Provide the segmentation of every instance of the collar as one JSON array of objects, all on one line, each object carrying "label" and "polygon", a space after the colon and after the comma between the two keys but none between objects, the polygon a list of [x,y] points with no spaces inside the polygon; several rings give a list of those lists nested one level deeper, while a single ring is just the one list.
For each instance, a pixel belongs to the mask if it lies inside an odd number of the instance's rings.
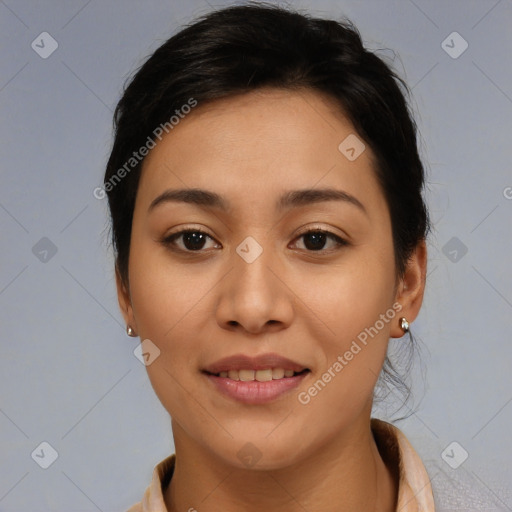
[{"label": "collar", "polygon": [[[419,456],[402,432],[394,425],[372,417],[371,422],[371,429],[380,453],[385,463],[398,474],[399,486],[398,493],[397,512],[435,512],[433,495],[429,477]],[[167,488],[173,475],[175,463],[175,453],[164,459],[154,467],[151,483],[146,489],[142,501],[132,506],[127,512],[167,512],[163,496],[163,490]]]}]

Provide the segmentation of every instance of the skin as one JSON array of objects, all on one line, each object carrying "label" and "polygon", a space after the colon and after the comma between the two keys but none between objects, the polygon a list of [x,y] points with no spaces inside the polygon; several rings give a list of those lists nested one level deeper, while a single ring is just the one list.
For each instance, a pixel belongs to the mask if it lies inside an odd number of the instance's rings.
[{"label": "skin", "polygon": [[[168,511],[276,511],[316,510],[327,511],[395,510],[398,484],[380,455],[369,427],[374,388],[385,358],[389,337],[403,337],[398,318],[405,316],[410,323],[417,317],[424,294],[427,255],[424,241],[417,245],[402,280],[396,275],[389,210],[375,176],[373,156],[368,146],[356,160],[350,162],[338,149],[339,143],[356,130],[329,98],[309,90],[291,92],[269,88],[199,105],[151,150],[144,163],[134,213],[127,283],[117,274],[119,303],[125,320],[143,340],[150,339],[162,352],[146,369],[155,392],[171,416],[177,462],[165,499]],[[299,388],[268,404],[250,405],[234,401],[217,392],[200,370],[221,358],[240,353],[253,356],[274,351],[311,369]],[[299,392],[308,389],[348,349],[359,333],[372,325],[397,302],[403,309],[305,406],[296,399]],[[365,207],[366,213],[346,201],[324,201],[278,211],[274,205],[284,191],[326,187],[342,190],[356,197]],[[166,189],[195,187],[218,193],[231,205],[227,211],[181,202],[165,202],[148,212],[151,202]],[[199,252],[181,237],[166,246],[161,239],[186,228],[206,231],[208,236]],[[311,250],[311,237],[301,236],[304,231],[325,229],[349,242],[341,247],[329,236],[319,250]],[[248,264],[235,250],[248,235],[254,238],[264,250],[256,260]],[[253,443],[261,457],[255,466],[249,468],[236,454],[248,443]]]}]

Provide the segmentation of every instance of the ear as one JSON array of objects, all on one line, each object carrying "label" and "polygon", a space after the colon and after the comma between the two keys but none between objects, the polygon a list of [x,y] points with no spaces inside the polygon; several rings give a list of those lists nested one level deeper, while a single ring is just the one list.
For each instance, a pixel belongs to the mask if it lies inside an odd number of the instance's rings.
[{"label": "ear", "polygon": [[116,277],[116,283],[119,306],[124,319],[126,325],[131,327],[135,332],[138,336],[138,331],[135,320],[133,312],[133,308],[131,303],[131,299],[128,284],[123,281],[120,274],[119,270],[116,265],[115,273]]},{"label": "ear", "polygon": [[427,259],[427,252],[426,241],[422,240],[416,247],[408,260],[405,272],[398,285],[395,299],[402,307],[393,323],[390,334],[392,338],[398,338],[403,337],[404,333],[399,324],[399,318],[404,317],[411,324],[417,317],[422,304],[426,281]]}]

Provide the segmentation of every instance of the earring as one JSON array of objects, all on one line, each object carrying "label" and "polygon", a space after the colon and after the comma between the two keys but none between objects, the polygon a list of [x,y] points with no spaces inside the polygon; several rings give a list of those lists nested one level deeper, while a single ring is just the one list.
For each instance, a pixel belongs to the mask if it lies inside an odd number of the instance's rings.
[{"label": "earring", "polygon": [[136,335],[134,331],[131,326],[127,325],[126,329],[127,335],[131,337],[135,337]]},{"label": "earring", "polygon": [[406,333],[409,331],[409,323],[404,316],[399,319],[399,323],[402,330]]}]

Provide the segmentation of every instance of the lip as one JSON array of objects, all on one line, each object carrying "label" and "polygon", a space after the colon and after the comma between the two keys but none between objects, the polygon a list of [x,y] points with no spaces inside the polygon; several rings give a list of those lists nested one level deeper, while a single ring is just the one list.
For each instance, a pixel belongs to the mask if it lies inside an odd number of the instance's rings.
[{"label": "lip", "polygon": [[[310,369],[299,363],[273,353],[250,357],[243,354],[238,354],[221,359],[203,369],[203,374],[218,392],[236,401],[248,404],[263,404],[271,402],[290,392],[298,386],[307,375],[311,373]],[[237,381],[217,375],[221,372],[233,370],[262,370],[280,368],[286,370],[292,370],[298,374],[293,376],[264,382],[254,381]]]},{"label": "lip", "polygon": [[245,354],[238,354],[221,359],[204,368],[203,371],[209,374],[217,374],[224,371],[249,369],[247,370],[263,370],[271,368],[281,368],[285,370],[292,370],[295,372],[300,372],[309,368],[299,363],[274,353],[269,353],[253,357],[246,356]]},{"label": "lip", "polygon": [[286,394],[297,387],[310,372],[309,370],[291,377],[286,377],[279,379],[265,382],[253,381],[237,381],[207,373],[203,373],[209,381],[214,385],[215,389],[224,395],[242,403],[251,404],[263,404],[271,402]]}]

